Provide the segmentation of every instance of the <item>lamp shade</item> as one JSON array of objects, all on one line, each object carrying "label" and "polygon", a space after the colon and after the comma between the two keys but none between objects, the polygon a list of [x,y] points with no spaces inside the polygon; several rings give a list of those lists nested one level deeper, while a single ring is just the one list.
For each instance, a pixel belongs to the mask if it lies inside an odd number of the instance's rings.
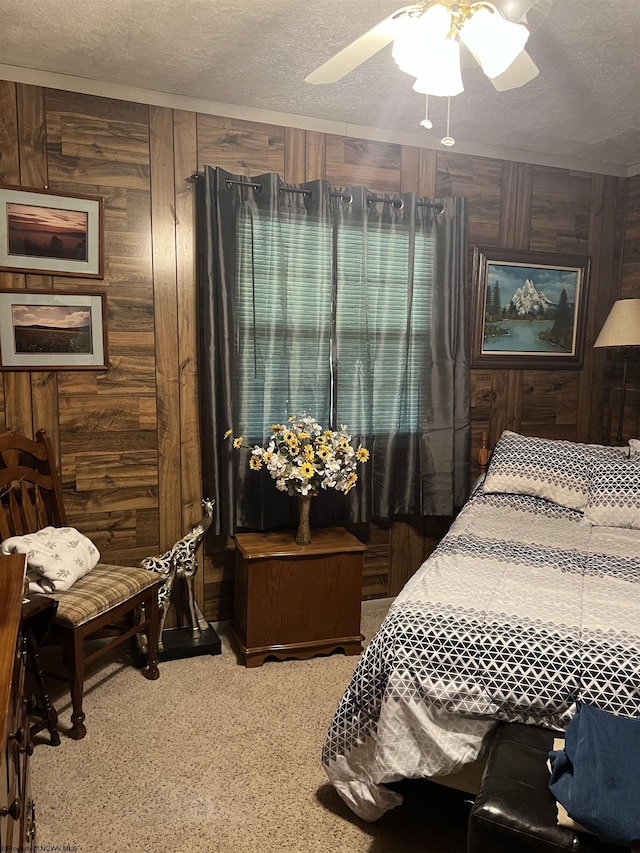
[{"label": "lamp shade", "polygon": [[461,32],[461,39],[477,60],[488,77],[494,78],[503,73],[523,50],[529,36],[529,31],[524,25],[511,22],[502,17],[498,11],[484,6],[476,7],[472,15],[467,19]]},{"label": "lamp shade", "polygon": [[451,10],[439,3],[435,3],[418,16],[408,15],[400,16],[395,25],[395,35],[392,55],[396,63],[401,70],[417,78],[413,87],[415,91],[438,96],[453,96],[461,93],[464,89],[460,70],[460,42],[455,38],[450,37],[452,22]]},{"label": "lamp shade", "polygon": [[640,346],[640,299],[620,299],[614,303],[593,347],[613,347]]}]

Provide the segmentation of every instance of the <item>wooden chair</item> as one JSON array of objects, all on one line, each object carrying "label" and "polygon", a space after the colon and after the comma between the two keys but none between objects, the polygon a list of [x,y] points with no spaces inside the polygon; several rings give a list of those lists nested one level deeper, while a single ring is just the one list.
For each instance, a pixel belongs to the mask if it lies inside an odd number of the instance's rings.
[{"label": "wooden chair", "polygon": [[[83,697],[86,666],[136,634],[145,632],[148,646],[146,676],[153,681],[159,677],[158,662],[159,611],[158,606],[158,575],[141,568],[123,567],[98,563],[89,573],[75,582],[69,590],[48,594],[59,601],[53,627],[62,634],[63,656],[72,700],[71,737],[77,740],[85,736]],[[39,430],[34,441],[16,432],[0,433],[0,540],[33,533],[47,526],[67,527],[60,483],[50,441],[44,430]],[[108,628],[111,639],[89,653],[85,641]],[[121,623],[116,628],[113,624],[117,620]]]}]

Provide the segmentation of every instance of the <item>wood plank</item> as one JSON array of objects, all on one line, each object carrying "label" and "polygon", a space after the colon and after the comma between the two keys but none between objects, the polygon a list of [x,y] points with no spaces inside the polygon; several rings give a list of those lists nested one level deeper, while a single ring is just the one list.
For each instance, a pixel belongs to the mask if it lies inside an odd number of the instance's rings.
[{"label": "wood plank", "polygon": [[342,147],[342,162],[346,165],[361,168],[383,169],[397,173],[399,186],[400,173],[402,166],[402,154],[403,146],[398,144],[359,139],[351,137],[344,137]]},{"label": "wood plank", "polygon": [[533,171],[530,165],[518,163],[506,162],[503,166],[503,178],[500,229],[500,246],[511,248],[528,249],[531,218],[531,208],[533,184]]},{"label": "wood plank", "polygon": [[47,111],[53,114],[70,114],[131,123],[146,124],[148,120],[148,105],[141,103],[129,102],[121,100],[87,94],[70,92],[65,90],[46,89],[46,101]]},{"label": "wood plank", "polygon": [[94,193],[99,186],[112,187],[124,187],[132,189],[148,190],[150,178],[148,165],[129,163],[111,162],[84,157],[68,157],[50,151],[48,163],[49,179],[52,185],[62,183],[70,185],[74,184],[89,185],[94,187]]},{"label": "wood plank", "polygon": [[106,160],[112,163],[132,163],[146,166],[148,162],[148,120],[138,123],[119,121],[92,116],[72,114],[63,114],[60,118],[59,134],[60,153],[65,157],[89,160]]},{"label": "wood plank", "polygon": [[56,457],[59,464],[59,437],[57,372],[51,371],[32,372],[30,377],[32,392],[32,414],[34,433],[41,428],[45,428],[53,446]]},{"label": "wood plank", "polygon": [[42,88],[24,84],[17,84],[18,126],[20,158],[20,182],[22,186],[40,188],[46,188],[48,184],[44,100],[44,94]]},{"label": "wood plank", "polygon": [[[124,439],[122,431],[105,429],[99,431],[95,439],[95,447],[102,453],[116,453],[121,452],[126,441],[127,452],[139,451],[144,452],[157,449],[157,433],[155,429],[151,428],[147,430],[131,430]],[[68,427],[66,420],[61,438],[62,458],[66,455],[68,459],[75,455],[87,452],[87,441],[86,434]]]},{"label": "wood plank", "polygon": [[420,177],[420,150],[414,147],[403,146],[401,153],[401,163],[400,192],[413,192],[419,195]]},{"label": "wood plank", "polygon": [[285,132],[284,165],[284,180],[289,183],[301,183],[305,181],[306,169],[306,136],[305,131],[295,128],[286,127]]},{"label": "wood plank", "polygon": [[[197,135],[196,118],[193,113],[174,111],[174,187],[176,210],[176,243],[178,330],[178,348],[180,392],[180,426],[181,518],[181,537],[202,518],[202,473],[199,415],[199,372],[197,326],[193,318],[198,315],[196,290],[193,285],[196,279],[195,185],[185,179],[197,170]],[[194,595],[200,607],[204,606],[204,574],[200,569],[194,577]],[[203,544],[197,550],[197,560],[202,560]]]},{"label": "wood plank", "polygon": [[523,375],[522,371],[516,370],[507,371],[506,403],[505,408],[505,429],[518,432],[521,426],[521,413],[522,399]]},{"label": "wood plank", "polygon": [[146,486],[157,486],[158,481],[157,462],[157,453],[153,451],[92,452],[83,455],[78,453],[75,458],[75,482],[77,490],[86,492],[104,489],[123,488]]},{"label": "wood plank", "polygon": [[104,513],[87,513],[81,514],[73,525],[79,529],[95,543],[101,553],[101,561],[106,562],[112,561],[117,564],[139,565],[140,556],[136,559],[134,555],[152,556],[156,554],[157,536],[157,509],[138,509]]},{"label": "wood plank", "polygon": [[390,551],[391,557],[389,569],[389,581],[388,596],[395,596],[401,591],[409,577],[409,524],[407,520],[394,519],[390,532]]},{"label": "wood plank", "polygon": [[[17,186],[20,182],[16,83],[0,80],[0,182]],[[16,429],[29,433],[31,417],[30,402],[30,389],[28,380],[23,373],[3,372],[0,376],[0,399],[2,403],[2,421],[5,430]],[[8,289],[24,287],[25,276],[12,273],[0,273],[0,287]],[[19,402],[26,393],[28,405]],[[21,429],[26,425],[26,430]]]},{"label": "wood plank", "polygon": [[396,193],[400,191],[402,158],[401,147],[396,145],[326,135],[326,170],[327,178],[334,187],[354,185],[365,185],[373,192],[385,192]]},{"label": "wood plank", "polygon": [[[47,187],[48,181],[46,139],[46,122],[44,92],[40,87],[18,84],[17,89],[19,145],[21,157],[20,171],[21,185],[33,187]],[[60,458],[58,408],[57,373],[52,371],[30,373],[33,434],[42,428],[46,429],[54,451],[57,466]],[[52,289],[54,281],[53,276],[27,275],[25,283],[28,289]]]},{"label": "wood plank", "polygon": [[419,149],[419,174],[418,193],[421,198],[433,198],[437,197],[437,155],[436,151],[428,149]]},{"label": "wood plank", "polygon": [[214,116],[197,114],[198,164],[199,171],[206,165],[223,168],[231,173],[247,176],[256,175],[266,172],[275,172],[282,175],[284,171],[284,129],[278,126]]},{"label": "wood plank", "polygon": [[[592,343],[599,333],[613,301],[621,296],[621,270],[620,261],[626,241],[624,230],[624,219],[619,221],[620,209],[626,209],[628,182],[610,176],[602,178],[593,175],[595,192],[591,207],[591,220],[599,223],[600,238],[591,244],[591,226],[589,252],[591,257],[592,269],[589,297],[590,308],[586,333],[585,353],[589,352],[585,367],[589,368],[591,384],[588,394],[591,415],[588,425],[579,420],[579,435],[585,435],[596,441],[612,441],[611,429],[612,409],[606,405],[606,383],[600,381],[603,374],[601,356],[602,350],[593,350]],[[580,415],[585,391],[581,385]],[[629,295],[640,296],[640,285],[636,292]],[[628,387],[633,388],[632,380]]]},{"label": "wood plank", "polygon": [[491,406],[491,410],[489,438],[489,446],[494,447],[501,434],[506,428],[507,402],[508,372],[503,370],[493,370],[492,375]]},{"label": "wood plank", "polygon": [[160,551],[169,547],[182,537],[180,441],[180,391],[178,339],[179,335],[176,262],[173,119],[172,111],[164,108],[150,107],[150,155],[152,168],[151,201],[154,304],[156,336],[156,383],[158,402],[158,485],[162,500],[159,506],[160,532]]},{"label": "wood plank", "polygon": [[322,133],[311,131],[307,131],[305,136],[306,144],[305,156],[306,168],[305,178],[307,181],[318,180],[324,180],[326,176],[326,136]]},{"label": "wood plank", "polygon": [[17,114],[17,106],[16,83],[0,80],[0,183],[15,185],[20,183]]},{"label": "wood plank", "polygon": [[124,441],[129,447],[129,441],[136,440],[137,436],[131,435],[143,429],[141,422],[141,414],[145,398],[135,399],[129,395],[117,396],[106,395],[101,397],[91,395],[83,396],[79,395],[66,397],[61,394],[59,398],[59,413],[61,434],[67,435],[74,432],[84,433],[86,443],[90,435],[94,441],[99,441],[102,449],[103,433],[120,433],[121,448]]},{"label": "wood plank", "polygon": [[[46,183],[46,166],[43,171],[44,120],[42,112],[41,89],[17,83],[15,89],[16,146],[19,153],[20,171],[18,183],[27,186],[45,187]],[[16,371],[4,374],[5,417],[7,428],[16,430],[32,437],[35,431],[32,399],[31,376],[29,372]],[[13,286],[24,288],[27,283],[27,276],[22,275],[13,278]],[[57,447],[54,432],[54,451]],[[31,156],[35,162],[29,163]]]},{"label": "wood plank", "polygon": [[31,404],[31,386],[29,373],[25,373],[17,371],[4,372],[4,382],[5,425],[7,430],[14,430],[22,433],[33,438],[33,412]]},{"label": "wood plank", "polygon": [[69,517],[77,518],[91,512],[104,514],[108,513],[146,509],[156,510],[158,506],[158,492],[157,488],[146,487],[78,492],[64,485],[64,503]]},{"label": "wood plank", "polygon": [[536,192],[566,196],[578,200],[583,204],[588,205],[591,194],[591,175],[586,172],[580,172],[554,167],[535,165],[533,167]]}]

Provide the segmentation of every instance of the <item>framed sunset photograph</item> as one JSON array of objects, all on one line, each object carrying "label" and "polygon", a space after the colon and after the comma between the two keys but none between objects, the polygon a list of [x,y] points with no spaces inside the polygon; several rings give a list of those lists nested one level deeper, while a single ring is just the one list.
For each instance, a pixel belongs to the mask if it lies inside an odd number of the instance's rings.
[{"label": "framed sunset photograph", "polygon": [[585,327],[586,298],[590,263],[589,258],[582,256],[475,247],[473,261],[473,289],[472,366],[512,369],[580,368],[582,363]]},{"label": "framed sunset photograph", "polygon": [[0,186],[0,270],[49,275],[73,276],[99,279],[103,278],[103,199],[98,196],[76,195],[51,191],[10,186]]},{"label": "framed sunset photograph", "polygon": [[102,292],[60,293],[49,290],[0,290],[0,370],[21,370],[104,369],[108,368],[106,316],[105,300]]}]

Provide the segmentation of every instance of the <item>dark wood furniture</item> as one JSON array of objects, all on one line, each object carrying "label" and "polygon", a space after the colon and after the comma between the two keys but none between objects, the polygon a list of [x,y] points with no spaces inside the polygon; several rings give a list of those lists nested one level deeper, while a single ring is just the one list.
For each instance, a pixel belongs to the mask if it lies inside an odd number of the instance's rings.
[{"label": "dark wood furniture", "polygon": [[311,545],[296,545],[292,533],[240,534],[235,536],[236,553],[235,598],[234,614],[231,627],[247,667],[260,666],[269,655],[278,658],[308,658],[318,654],[327,654],[341,647],[346,655],[359,654],[363,648],[360,626],[364,545],[355,537],[342,528],[313,530]]},{"label": "dark wood furniture", "polygon": [[27,645],[28,676],[30,673],[35,681],[36,695],[30,714],[38,719],[31,724],[31,739],[45,728],[49,731],[51,746],[57,746],[61,743],[58,729],[58,716],[50,697],[45,675],[40,657],[40,646],[46,639],[52,626],[59,602],[44,595],[29,595],[22,605],[22,616],[23,632]]},{"label": "dark wood furniture", "polygon": [[[72,700],[72,710],[70,736],[77,740],[85,736],[83,701],[85,671],[87,666],[136,634],[145,635],[148,645],[146,676],[151,679],[158,679],[158,588],[160,581],[156,574],[141,568],[115,566],[99,563],[87,574],[78,580],[67,590],[48,594],[58,602],[53,628],[62,637],[63,657]],[[0,540],[29,534],[48,526],[58,528],[67,526],[61,488],[51,444],[44,430],[39,430],[35,441],[16,432],[0,433]],[[91,648],[88,641],[106,634],[110,636],[109,641]]]},{"label": "dark wood furniture", "polygon": [[0,725],[2,733],[2,751],[0,757],[0,850],[32,851],[35,840],[35,812],[30,793],[29,759],[32,750],[31,746],[28,707],[24,694],[24,687],[27,652],[21,624],[25,569],[25,557],[21,555],[0,556]]}]

